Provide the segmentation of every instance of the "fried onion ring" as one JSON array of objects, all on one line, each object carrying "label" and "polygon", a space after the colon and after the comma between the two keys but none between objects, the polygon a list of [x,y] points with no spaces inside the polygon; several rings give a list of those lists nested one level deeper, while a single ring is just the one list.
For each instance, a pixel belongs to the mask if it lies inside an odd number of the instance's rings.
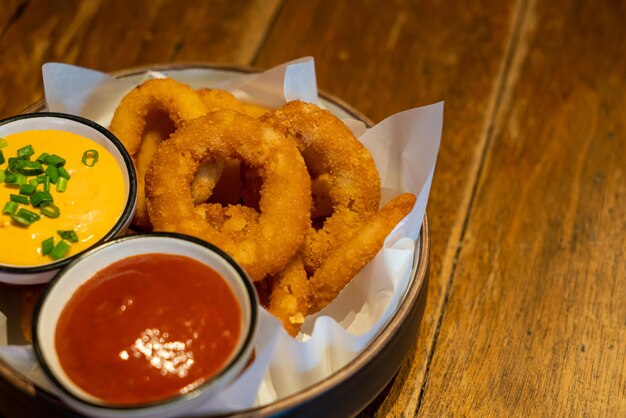
[{"label": "fried onion ring", "polygon": [[[206,108],[199,95],[190,87],[185,84],[169,78],[162,79],[151,79],[136,87],[123,98],[116,110],[110,125],[110,130],[123,144],[131,156],[137,168],[138,190],[137,208],[133,222],[133,226],[146,230],[150,230],[150,223],[147,212],[145,198],[144,177],[145,173],[138,168],[145,170],[149,164],[143,164],[139,168],[137,161],[150,112],[159,111],[164,111],[177,129],[185,122],[196,118],[207,113]],[[156,148],[155,144],[152,144],[152,149]]]},{"label": "fried onion ring", "polygon": [[375,257],[382,247],[387,236],[395,227],[412,209],[416,200],[415,194],[403,193],[389,202],[377,213],[369,218],[348,240],[334,250],[315,273],[309,281],[311,288],[311,303],[309,314],[317,312],[333,300],[339,293],[365,265]]},{"label": "fried onion ring", "polygon": [[225,164],[223,159],[219,158],[214,160],[210,158],[204,160],[200,165],[191,185],[191,190],[194,204],[198,205],[207,202],[210,197],[211,196],[223,173]]},{"label": "fried onion ring", "polygon": [[267,281],[270,288],[268,311],[282,321],[283,326],[288,333],[293,336],[297,335],[309,310],[309,305],[310,291],[308,279],[300,257],[295,257],[289,263],[284,270],[273,276],[268,277]]},{"label": "fried onion ring", "polygon": [[257,118],[269,112],[269,109],[263,106],[255,104],[243,102],[239,100],[231,93],[227,91],[216,89],[203,88],[198,90],[197,91],[208,110],[211,111],[222,109],[228,109],[240,112],[252,117]]},{"label": "fried onion ring", "polygon": [[[265,275],[280,272],[301,247],[309,222],[311,199],[310,193],[311,183],[302,157],[294,144],[274,129],[258,120],[234,111],[220,110],[192,120],[176,131],[156,152],[146,176],[146,194],[148,201],[148,211],[154,230],[186,233],[206,240],[222,248],[244,268],[253,280],[261,280]],[[260,171],[263,179],[259,209],[260,215],[252,233],[241,235],[218,229],[194,208],[193,199],[189,188],[200,163],[209,156],[236,159]]]},{"label": "fried onion ring", "polygon": [[321,164],[329,173],[330,188],[329,195],[332,205],[333,213],[325,220],[322,228],[317,230],[312,227],[308,229],[303,250],[303,260],[306,270],[310,273],[314,272],[335,249],[340,246],[356,227],[366,218],[377,212],[380,201],[380,178],[374,162],[369,152],[354,136],[347,126],[333,114],[314,105],[293,100],[261,119],[282,131],[285,135],[295,140],[302,153],[310,152],[320,159]]}]

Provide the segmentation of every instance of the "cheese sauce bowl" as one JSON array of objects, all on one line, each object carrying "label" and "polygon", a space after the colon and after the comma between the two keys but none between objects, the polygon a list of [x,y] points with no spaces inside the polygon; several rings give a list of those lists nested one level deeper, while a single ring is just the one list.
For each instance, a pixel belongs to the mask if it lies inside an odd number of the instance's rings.
[{"label": "cheese sauce bowl", "polygon": [[15,116],[0,121],[0,236],[0,282],[18,285],[28,285],[48,282],[59,270],[88,249],[125,233],[134,215],[137,198],[137,178],[132,160],[122,144],[111,132],[94,122],[74,115],[49,112],[40,112]]},{"label": "cheese sauce bowl", "polygon": [[72,408],[87,415],[107,417],[155,417],[177,415],[190,410],[215,394],[238,376],[250,359],[256,334],[258,301],[254,286],[243,269],[228,255],[210,243],[188,236],[172,233],[154,233],[122,237],[100,245],[80,255],[52,279],[35,308],[33,330],[33,346],[42,369],[58,389],[58,395]]}]

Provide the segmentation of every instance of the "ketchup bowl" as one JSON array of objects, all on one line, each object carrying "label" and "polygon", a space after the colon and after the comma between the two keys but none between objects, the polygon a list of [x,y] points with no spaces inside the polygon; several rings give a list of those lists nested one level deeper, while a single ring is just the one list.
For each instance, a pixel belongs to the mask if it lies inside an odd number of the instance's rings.
[{"label": "ketchup bowl", "polygon": [[192,237],[170,233],[156,233],[122,237],[96,247],[79,256],[52,279],[35,308],[33,330],[33,347],[43,370],[58,389],[59,396],[71,407],[84,414],[107,417],[157,417],[185,413],[212,396],[239,375],[250,358],[256,333],[258,301],[254,286],[243,269],[230,257],[214,245]]},{"label": "ketchup bowl", "polygon": [[108,130],[92,121],[69,114],[42,112],[18,115],[0,121],[0,282],[18,285],[28,285],[48,282],[57,272],[79,254],[98,244],[124,234],[134,215],[137,198],[137,182],[135,170],[130,156],[120,141]]}]

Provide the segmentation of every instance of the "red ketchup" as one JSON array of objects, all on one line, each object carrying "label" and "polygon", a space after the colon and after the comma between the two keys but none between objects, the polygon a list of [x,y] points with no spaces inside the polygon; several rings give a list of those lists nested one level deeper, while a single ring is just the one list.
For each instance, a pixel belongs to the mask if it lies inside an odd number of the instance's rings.
[{"label": "red ketchup", "polygon": [[77,290],[61,314],[56,331],[55,342],[61,366],[72,381],[86,392],[109,404],[124,406],[162,400],[190,391],[217,373],[228,360],[235,349],[241,332],[241,308],[233,292],[223,278],[211,268],[189,257],[156,253],[133,256],[120,260],[100,271]]}]

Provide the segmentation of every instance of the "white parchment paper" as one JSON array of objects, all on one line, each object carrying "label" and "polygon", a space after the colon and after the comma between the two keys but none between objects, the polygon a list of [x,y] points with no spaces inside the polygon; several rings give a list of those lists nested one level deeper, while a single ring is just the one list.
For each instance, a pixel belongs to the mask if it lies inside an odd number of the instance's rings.
[{"label": "white parchment paper", "polygon": [[[381,176],[383,204],[401,192],[407,191],[419,196],[415,208],[389,235],[381,252],[359,273],[334,302],[315,315],[308,317],[297,339],[290,337],[275,318],[261,308],[259,330],[255,346],[256,359],[237,380],[219,394],[195,410],[195,414],[235,411],[273,402],[312,385],[346,365],[366,347],[395,313],[411,280],[416,242],[425,210],[435,165],[442,130],[443,104],[439,103],[395,114],[367,130],[361,121],[344,119],[359,139],[371,152]],[[136,84],[126,79],[116,79],[97,71],[64,64],[48,63],[42,69],[48,110],[82,115],[107,127],[118,103]],[[194,87],[213,87],[232,91],[240,100],[258,103],[274,108],[294,99],[325,105],[318,98],[313,58],[302,58],[259,73],[242,75],[235,73],[218,83],[204,84],[207,70],[173,71],[167,75],[187,82]],[[0,356],[40,386],[57,393],[38,366],[30,346],[0,346]],[[165,75],[157,72],[147,72],[140,80]]]}]

